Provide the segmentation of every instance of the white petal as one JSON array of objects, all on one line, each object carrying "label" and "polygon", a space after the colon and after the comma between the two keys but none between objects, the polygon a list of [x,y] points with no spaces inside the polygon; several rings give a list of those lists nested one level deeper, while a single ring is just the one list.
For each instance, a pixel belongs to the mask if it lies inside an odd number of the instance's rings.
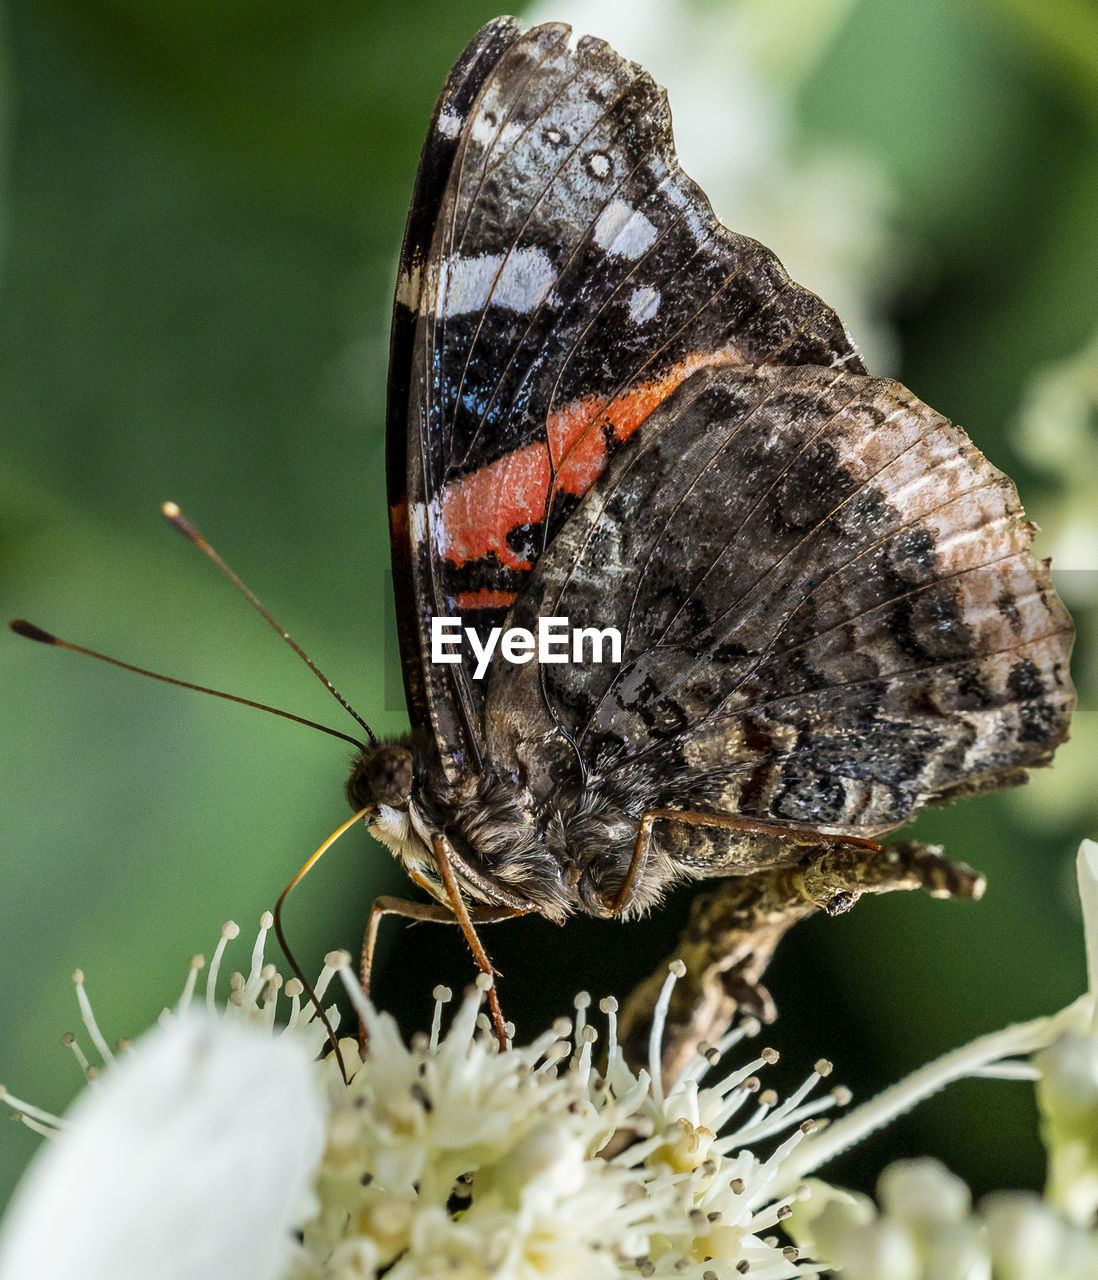
[{"label": "white petal", "polygon": [[286,1264],[290,1228],[300,1215],[323,1144],[324,1113],[306,1051],[290,1037],[277,1038],[244,1024],[194,1016],[154,1029],[77,1101],[60,1136],[42,1148],[13,1199],[0,1241],[0,1280],[51,1280],[78,1275],[82,1280],[220,1280],[274,1280]]},{"label": "white petal", "polygon": [[1077,875],[1084,920],[1084,933],[1088,971],[1089,987],[1092,999],[1098,998],[1098,843],[1090,840],[1082,840],[1077,859]]}]

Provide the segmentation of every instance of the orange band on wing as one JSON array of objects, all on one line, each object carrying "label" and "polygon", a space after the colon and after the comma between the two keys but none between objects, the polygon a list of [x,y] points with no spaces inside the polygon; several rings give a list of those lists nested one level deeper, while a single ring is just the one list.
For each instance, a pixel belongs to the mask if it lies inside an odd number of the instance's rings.
[{"label": "orange band on wing", "polygon": [[441,525],[439,542],[446,560],[458,565],[477,560],[493,551],[504,566],[516,570],[530,570],[531,563],[515,554],[507,542],[507,535],[520,527],[543,521],[551,477],[548,449],[543,443],[535,443],[507,455],[471,474],[447,485],[440,496]]},{"label": "orange band on wing", "polygon": [[735,355],[725,352],[692,354],[677,363],[661,377],[638,384],[612,401],[592,396],[569,403],[550,415],[546,423],[548,444],[537,442],[515,451],[446,486],[440,496],[440,546],[446,560],[459,566],[494,553],[504,567],[518,571],[530,571],[532,564],[512,551],[507,537],[521,527],[543,523],[552,491],[582,497],[606,467],[607,451],[601,423],[608,423],[616,440],[624,442],[651,413],[690,375],[705,366],[738,362]]},{"label": "orange band on wing", "polygon": [[455,599],[455,607],[461,612],[482,609],[509,608],[515,601],[517,593],[483,588],[476,592],[463,592],[458,594]]}]

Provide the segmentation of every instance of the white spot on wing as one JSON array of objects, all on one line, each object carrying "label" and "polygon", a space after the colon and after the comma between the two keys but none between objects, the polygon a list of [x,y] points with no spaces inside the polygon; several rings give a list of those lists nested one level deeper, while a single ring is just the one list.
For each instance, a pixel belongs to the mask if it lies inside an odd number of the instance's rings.
[{"label": "white spot on wing", "polygon": [[471,130],[472,138],[478,143],[485,146],[499,147],[505,149],[510,147],[525,131],[526,125],[520,122],[510,122],[499,128],[493,116],[491,121],[482,113],[474,119]]},{"label": "white spot on wing", "polygon": [[656,314],[660,305],[661,295],[659,290],[649,286],[643,286],[634,290],[629,302],[630,319],[635,323],[644,323],[652,319]]},{"label": "white spot on wing", "polygon": [[609,157],[603,152],[591,152],[586,159],[587,168],[592,175],[600,179],[604,178],[611,172],[611,163]]},{"label": "white spot on wing", "polygon": [[443,111],[439,116],[437,122],[437,132],[447,138],[453,138],[459,135],[464,123],[463,117],[454,111]]},{"label": "white spot on wing", "polygon": [[618,199],[606,205],[595,224],[593,236],[597,246],[615,255],[632,259],[639,258],[655,241],[657,234],[655,226],[642,214],[625,201]]},{"label": "white spot on wing", "polygon": [[418,266],[413,269],[413,277],[420,277],[419,282],[418,309],[421,313],[430,314],[436,310],[439,284],[439,267],[437,262],[428,262],[423,272]]},{"label": "white spot on wing", "polygon": [[422,545],[427,537],[428,530],[426,505],[421,502],[412,503],[410,514],[410,528],[412,543],[417,547]]},{"label": "white spot on wing", "polygon": [[448,317],[480,311],[488,304],[526,315],[543,302],[556,280],[556,271],[546,252],[537,248],[513,249],[510,254],[488,254],[448,259],[444,264],[438,303],[441,316]]},{"label": "white spot on wing", "polygon": [[441,494],[436,494],[430,501],[429,511],[427,513],[427,522],[429,526],[432,548],[437,559],[444,559],[450,543],[442,516],[441,501]]},{"label": "white spot on wing", "polygon": [[420,300],[422,273],[419,263],[412,265],[410,270],[401,274],[398,280],[395,297],[397,302],[414,311],[418,309]]}]

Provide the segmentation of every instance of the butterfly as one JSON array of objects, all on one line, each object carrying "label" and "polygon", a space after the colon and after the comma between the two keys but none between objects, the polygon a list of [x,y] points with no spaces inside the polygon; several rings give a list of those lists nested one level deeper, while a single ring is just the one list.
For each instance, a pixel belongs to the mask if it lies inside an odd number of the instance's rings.
[{"label": "butterfly", "polygon": [[[646,72],[598,40],[553,23],[527,30],[505,17],[484,26],[452,68],[431,121],[408,217],[394,305],[387,419],[387,477],[397,615],[411,735],[362,750],[347,786],[349,801],[435,904],[379,904],[424,918],[459,920],[485,973],[492,972],[474,925],[523,913],[636,917],[679,881],[734,876],[746,885],[776,874],[831,869],[823,899],[839,909],[869,875],[900,876],[876,841],[928,805],[1023,781],[1067,736],[1074,695],[1068,669],[1073,627],[1039,559],[1014,486],[959,429],[893,380],[870,377],[837,314],[788,276],[769,248],[725,228],[676,160],[667,99]],[[567,621],[574,634],[621,641],[611,658],[561,645],[533,653],[539,630]]]}]

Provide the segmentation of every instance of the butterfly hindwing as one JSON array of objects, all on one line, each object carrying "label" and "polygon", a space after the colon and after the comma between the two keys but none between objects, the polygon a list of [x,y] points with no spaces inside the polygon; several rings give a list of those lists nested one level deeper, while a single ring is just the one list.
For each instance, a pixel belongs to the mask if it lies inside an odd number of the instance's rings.
[{"label": "butterfly hindwing", "polygon": [[487,713],[493,761],[543,794],[585,782],[644,797],[644,806],[745,816],[765,823],[865,836],[895,828],[922,805],[962,791],[1020,780],[1025,767],[1046,762],[1066,733],[1074,697],[1068,671],[1071,621],[1049,584],[1047,565],[1028,552],[1032,535],[1011,482],[955,427],[895,382],[820,367],[751,370],[725,366],[696,373],[645,422],[596,484],[541,560],[511,616],[513,625],[535,627],[538,616],[567,616],[574,625],[622,628],[623,662],[493,667]]},{"label": "butterfly hindwing", "polygon": [[441,666],[429,662],[431,620],[455,616],[482,632],[502,622],[540,559],[612,457],[653,409],[701,367],[807,364],[861,372],[861,363],[834,311],[791,281],[769,249],[721,227],[703,194],[677,166],[665,96],[646,73],[601,42],[549,24],[520,35],[502,20],[479,34],[443,91],[425,154],[402,261],[394,326],[394,390],[388,427],[398,611],[405,616],[402,649],[414,720],[434,731],[445,768],[454,775],[483,758],[484,683],[473,680],[467,663]]}]

